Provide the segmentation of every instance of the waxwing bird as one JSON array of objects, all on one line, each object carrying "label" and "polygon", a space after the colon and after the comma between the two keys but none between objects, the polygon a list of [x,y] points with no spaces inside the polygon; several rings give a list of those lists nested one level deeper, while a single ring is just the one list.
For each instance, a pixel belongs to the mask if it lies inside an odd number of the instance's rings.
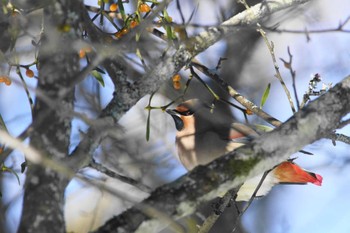
[{"label": "waxwing bird", "polygon": [[[203,165],[207,164],[226,153],[238,148],[259,135],[255,130],[248,126],[243,124],[232,122],[225,123],[219,122],[212,124],[201,124],[201,120],[211,114],[208,107],[198,99],[191,99],[180,104],[174,109],[168,109],[167,113],[171,115],[174,120],[177,131],[176,136],[176,143],[179,159],[186,169],[190,170],[199,165]],[[320,186],[322,183],[322,178],[320,175],[306,171],[300,167],[291,160],[288,160],[274,167],[265,178],[256,195],[257,196],[265,196],[275,184],[301,184],[312,183]],[[261,180],[262,174],[245,181],[237,193],[236,201],[249,201]]]}]

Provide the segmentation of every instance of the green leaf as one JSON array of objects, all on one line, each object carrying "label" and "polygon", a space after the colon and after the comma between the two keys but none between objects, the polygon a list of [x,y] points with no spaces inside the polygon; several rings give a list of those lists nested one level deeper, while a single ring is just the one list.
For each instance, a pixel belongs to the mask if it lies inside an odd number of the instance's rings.
[{"label": "green leaf", "polygon": [[150,124],[151,110],[149,110],[147,119],[146,130],[146,140],[149,141],[150,135]]},{"label": "green leaf", "polygon": [[254,127],[259,131],[264,132],[268,132],[273,130],[275,128],[273,128],[269,126],[259,124],[255,124]]},{"label": "green leaf", "polygon": [[269,95],[270,91],[271,83],[269,83],[266,88],[263,94],[261,100],[260,107],[261,109],[264,105]]},{"label": "green leaf", "polygon": [[[172,29],[171,26],[167,25],[165,27],[167,38],[170,40],[172,40],[176,38],[175,34],[174,34]],[[165,19],[168,24],[171,20],[171,19],[168,14],[166,10],[164,10],[163,13]]]},{"label": "green leaf", "polygon": [[20,185],[20,181],[19,177],[16,172],[12,169],[7,167],[3,164],[2,163],[1,170],[3,172],[10,172],[15,175],[15,176],[17,179],[19,185]]},{"label": "green leaf", "polygon": [[147,111],[148,109],[148,114],[146,126],[146,140],[149,141],[150,135],[150,124],[151,112],[152,108],[151,105],[151,101],[155,93],[154,91],[150,96],[148,106],[146,106]]},{"label": "green leaf", "polygon": [[99,73],[106,74],[106,72],[98,67],[96,67],[92,70],[95,70],[99,72]]},{"label": "green leaf", "polygon": [[92,76],[96,77],[95,78],[101,85],[102,86],[104,87],[105,85],[104,81],[101,74],[96,70],[92,70],[94,71],[91,71]]},{"label": "green leaf", "polygon": [[118,0],[118,4],[117,2],[119,10],[119,11],[121,14],[122,18],[124,21],[125,22],[126,17],[125,10],[124,9],[122,0]]},{"label": "green leaf", "polygon": [[15,171],[14,171],[10,168],[8,168],[10,172],[14,174],[17,179],[19,185],[20,185],[20,181],[19,177]]}]

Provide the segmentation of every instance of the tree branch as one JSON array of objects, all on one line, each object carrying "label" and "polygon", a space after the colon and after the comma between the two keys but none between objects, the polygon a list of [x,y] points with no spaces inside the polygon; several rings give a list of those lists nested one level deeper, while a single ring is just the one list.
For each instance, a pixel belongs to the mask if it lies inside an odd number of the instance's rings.
[{"label": "tree branch", "polygon": [[166,226],[164,222],[159,221],[144,213],[147,211],[142,208],[142,205],[150,205],[174,219],[178,219],[193,213],[202,202],[210,201],[216,197],[222,195],[229,190],[236,187],[246,179],[261,173],[269,169],[274,165],[286,160],[290,155],[296,152],[305,146],[329,135],[333,130],[337,129],[342,118],[350,112],[350,76],[349,76],[316,100],[312,102],[282,125],[271,132],[267,133],[262,137],[257,138],[251,143],[219,158],[206,166],[199,166],[189,173],[170,184],[165,185],[156,189],[148,199],[109,221],[96,232],[157,232]]},{"label": "tree branch", "polygon": [[[258,22],[274,13],[287,8],[309,2],[309,0],[280,0],[278,1],[269,1],[257,4],[249,9],[242,12],[234,16],[217,27],[212,27],[196,36],[191,38],[183,43],[177,51],[173,53],[169,52],[164,58],[160,58],[153,69],[138,80],[133,83],[128,81],[124,71],[124,67],[120,64],[120,59],[116,57],[105,64],[109,74],[114,77],[117,76],[120,78],[118,82],[121,86],[117,88],[122,92],[116,94],[107,106],[105,110],[110,112],[107,115],[103,114],[103,118],[107,120],[106,126],[115,122],[122,116],[143,97],[154,92],[159,89],[163,82],[177,73],[197,55],[220,40],[224,36],[236,31],[238,27],[253,26]],[[102,137],[97,138],[89,131],[86,136],[78,146],[69,163],[76,170],[87,165],[89,160],[86,156],[86,152],[90,152],[94,150]],[[98,40],[103,39],[101,34],[101,36],[94,39]],[[91,30],[97,31],[92,28],[90,27]]]}]

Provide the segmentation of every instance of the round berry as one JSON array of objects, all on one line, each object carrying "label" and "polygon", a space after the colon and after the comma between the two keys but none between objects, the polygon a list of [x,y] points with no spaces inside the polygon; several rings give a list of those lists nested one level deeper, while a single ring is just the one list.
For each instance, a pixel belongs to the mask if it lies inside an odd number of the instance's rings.
[{"label": "round berry", "polygon": [[122,35],[124,35],[128,33],[130,31],[126,28],[123,28],[121,31]]},{"label": "round berry", "polygon": [[86,53],[84,49],[80,49],[79,52],[79,58],[84,58],[86,55]]},{"label": "round berry", "polygon": [[30,78],[34,77],[34,73],[31,69],[27,69],[26,72],[26,76]]},{"label": "round berry", "polygon": [[113,12],[117,11],[118,7],[119,6],[115,3],[114,3],[110,5],[109,10]]},{"label": "round berry", "polygon": [[144,3],[142,3],[141,5],[140,3],[138,10],[139,8],[139,11],[143,13],[147,13],[151,11],[151,10],[150,6]]},{"label": "round berry", "polygon": [[122,36],[122,35],[121,31],[119,31],[114,34],[116,38],[121,38]]},{"label": "round berry", "polygon": [[122,28],[122,29],[115,33],[115,37],[120,38],[124,35],[128,33],[129,30],[126,28]]},{"label": "round berry", "polygon": [[173,76],[172,79],[173,82],[177,82],[181,80],[181,76],[178,74],[177,74]]},{"label": "round berry", "polygon": [[133,28],[137,26],[138,24],[138,22],[134,20],[130,22],[130,28]]},{"label": "round berry", "polygon": [[253,115],[254,114],[250,109],[246,109],[245,112],[247,115]]},{"label": "round berry", "polygon": [[3,82],[7,85],[9,85],[7,86],[11,85],[11,79],[7,76],[0,76],[0,83]]},{"label": "round berry", "polygon": [[173,81],[173,86],[175,90],[180,90],[181,88],[181,82],[177,81],[175,81],[174,83]]}]

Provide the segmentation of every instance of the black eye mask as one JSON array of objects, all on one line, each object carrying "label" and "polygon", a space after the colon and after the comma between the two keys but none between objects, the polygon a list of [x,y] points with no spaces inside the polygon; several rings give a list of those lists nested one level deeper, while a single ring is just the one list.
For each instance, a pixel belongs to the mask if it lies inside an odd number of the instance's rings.
[{"label": "black eye mask", "polygon": [[179,131],[181,131],[184,127],[184,123],[183,121],[179,116],[175,115],[171,115],[174,120],[176,129]]},{"label": "black eye mask", "polygon": [[183,116],[190,116],[194,114],[194,112],[190,110],[184,111],[182,112],[175,110],[174,111]]}]

